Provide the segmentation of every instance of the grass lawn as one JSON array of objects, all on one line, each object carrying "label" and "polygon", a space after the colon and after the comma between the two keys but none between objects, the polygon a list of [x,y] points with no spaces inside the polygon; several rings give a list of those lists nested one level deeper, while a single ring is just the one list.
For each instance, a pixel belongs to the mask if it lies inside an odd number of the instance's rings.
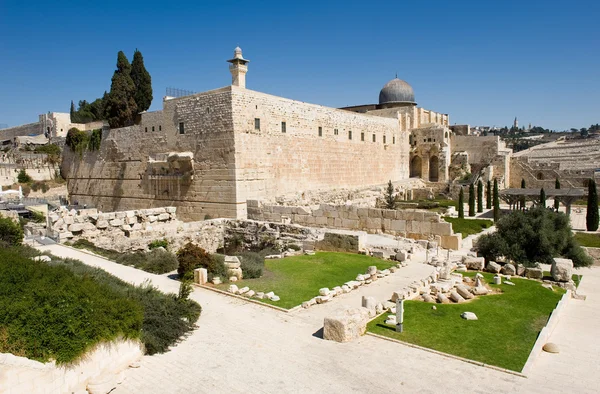
[{"label": "grass lawn", "polygon": [[[404,333],[395,333],[395,328],[384,324],[387,314],[382,315],[369,323],[367,329],[371,332],[432,349],[515,371],[521,371],[539,334],[565,290],[559,289],[552,292],[542,287],[540,282],[525,279],[513,278],[515,286],[491,285],[492,288],[501,288],[504,293],[478,297],[470,302],[459,304],[436,304],[437,310],[432,310],[432,304],[416,301],[405,301]],[[478,317],[478,321],[468,321],[461,318],[460,314],[466,311],[474,312]],[[487,283],[493,283],[493,274],[483,273]],[[462,275],[472,277],[476,273],[470,272]]]},{"label": "grass lawn", "polygon": [[490,227],[494,224],[492,220],[480,219],[452,218],[454,217],[444,216],[443,219],[447,222],[452,223],[454,233],[461,233],[464,238],[470,235],[479,233],[485,229]]},{"label": "grass lawn", "polygon": [[[355,279],[358,274],[365,273],[368,266],[376,265],[380,269],[386,269],[394,265],[393,262],[357,254],[326,252],[316,252],[314,256],[304,255],[288,257],[283,259],[265,260],[265,267],[262,278],[252,279],[247,279],[234,283],[240,288],[246,286],[257,292],[267,292],[272,291],[280,297],[280,301],[259,300],[288,310],[314,297],[319,295],[319,289],[325,287],[331,288],[342,285],[346,282]],[[230,284],[216,286],[224,291]]]},{"label": "grass lawn", "polygon": [[588,247],[600,248],[600,234],[584,233],[578,232],[574,232],[574,236],[576,240],[581,246]]}]

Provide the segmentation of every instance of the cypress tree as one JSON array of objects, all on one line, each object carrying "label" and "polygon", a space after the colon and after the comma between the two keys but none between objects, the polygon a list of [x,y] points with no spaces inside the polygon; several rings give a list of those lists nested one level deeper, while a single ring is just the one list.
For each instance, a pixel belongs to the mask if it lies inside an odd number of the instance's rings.
[{"label": "cypress tree", "polygon": [[486,196],[486,209],[491,209],[492,207],[492,192],[491,181],[489,180],[487,181]]},{"label": "cypress tree", "polygon": [[483,185],[481,180],[479,180],[477,186],[477,212],[479,213],[483,212]]},{"label": "cypress tree", "polygon": [[598,197],[597,192],[595,181],[594,179],[590,179],[588,185],[588,198],[587,202],[586,225],[587,231],[595,231],[598,229],[599,225]]},{"label": "cypress tree", "polygon": [[[525,209],[526,202],[525,197],[526,196],[524,196],[520,198],[520,209],[523,210]],[[521,183],[521,188],[524,189],[526,188],[526,183],[523,177]]]},{"label": "cypress tree", "polygon": [[462,185],[459,193],[458,208],[458,217],[460,218],[464,218],[464,195]]},{"label": "cypress tree", "polygon": [[[557,197],[556,199],[555,197],[554,202],[554,208],[556,212],[558,212],[560,203]],[[555,189],[560,189],[560,182],[558,178],[556,178],[555,183]]]},{"label": "cypress tree", "polygon": [[389,179],[384,198],[385,198],[386,209],[396,209],[397,202],[396,201],[396,197],[394,193],[394,188],[392,183]]},{"label": "cypress tree", "polygon": [[135,100],[138,112],[142,112],[149,109],[153,98],[152,92],[151,77],[145,67],[142,53],[136,49],[134,53],[133,60],[131,66],[131,77],[135,86]]},{"label": "cypress tree", "polygon": [[470,217],[475,216],[475,190],[474,185],[472,182],[469,187],[469,215]]},{"label": "cypress tree", "polygon": [[495,177],[494,181],[493,192],[493,210],[494,222],[497,222],[499,218],[500,212],[499,200],[497,179]]},{"label": "cypress tree", "polygon": [[71,123],[78,123],[76,120],[76,111],[75,106],[73,100],[71,100],[70,111],[70,119]]},{"label": "cypress tree", "polygon": [[111,88],[107,98],[105,110],[107,119],[111,128],[115,128],[129,126],[134,123],[135,117],[138,112],[135,100],[135,86],[131,77],[131,66],[124,53],[119,50],[117,62],[117,68],[114,73],[112,79]]},{"label": "cypress tree", "polygon": [[546,206],[546,196],[543,186],[540,191],[540,203],[541,207],[545,208]]}]

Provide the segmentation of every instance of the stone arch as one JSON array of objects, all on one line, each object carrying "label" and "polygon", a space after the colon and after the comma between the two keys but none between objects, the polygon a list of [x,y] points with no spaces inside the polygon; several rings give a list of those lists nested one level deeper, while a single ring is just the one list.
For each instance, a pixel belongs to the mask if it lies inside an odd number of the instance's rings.
[{"label": "stone arch", "polygon": [[536,175],[536,179],[539,180],[543,180],[544,178],[544,176],[542,172],[538,172]]},{"label": "stone arch", "polygon": [[429,163],[429,181],[432,182],[438,182],[439,178],[439,158],[436,156],[434,156],[430,158]]},{"label": "stone arch", "polygon": [[410,177],[421,177],[422,165],[422,160],[419,156],[415,156],[411,159],[410,164]]}]

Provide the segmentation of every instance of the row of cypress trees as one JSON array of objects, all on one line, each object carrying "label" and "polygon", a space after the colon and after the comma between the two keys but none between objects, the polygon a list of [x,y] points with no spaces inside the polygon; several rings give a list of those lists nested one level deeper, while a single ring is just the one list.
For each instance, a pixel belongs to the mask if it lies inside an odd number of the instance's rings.
[{"label": "row of cypress trees", "polygon": [[[499,216],[499,201],[497,180],[494,178],[494,183],[493,194],[492,192],[491,181],[487,180],[486,195],[486,209],[492,209],[492,201],[493,199],[494,217],[495,221]],[[469,216],[475,216],[475,188],[474,184],[469,184]],[[483,212],[483,184],[480,179],[477,184],[477,212]],[[464,218],[464,194],[462,186],[459,192],[458,213],[459,218]]]},{"label": "row of cypress trees", "polygon": [[119,51],[117,57],[117,66],[112,78],[110,91],[104,93],[103,97],[89,103],[84,100],[79,102],[79,109],[75,111],[75,104],[71,101],[70,115],[72,123],[84,123],[96,120],[107,120],[112,128],[123,127],[133,125],[137,114],[149,109],[152,102],[153,96],[151,77],[144,64],[142,53],[136,49],[134,53],[132,63],[130,63],[123,51]]}]

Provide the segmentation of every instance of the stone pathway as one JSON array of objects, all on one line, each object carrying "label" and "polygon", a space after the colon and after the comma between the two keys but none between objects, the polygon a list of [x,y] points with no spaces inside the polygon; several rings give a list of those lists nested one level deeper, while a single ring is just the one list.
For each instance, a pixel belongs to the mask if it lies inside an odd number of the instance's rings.
[{"label": "stone pathway", "polygon": [[[589,295],[585,303],[573,300],[566,313],[566,318],[560,321],[552,339],[562,347],[559,355],[543,354],[534,367],[532,378],[528,379],[467,363],[365,335],[355,342],[343,344],[322,340],[317,333],[322,326],[323,318],[337,308],[360,305],[361,295],[373,295],[379,300],[390,296],[392,291],[428,274],[432,267],[412,262],[396,273],[359,290],[337,297],[330,303],[287,314],[265,307],[198,288],[190,295],[204,307],[196,331],[166,354],[143,357],[140,368],[128,370],[126,379],[113,393],[322,393],[349,393],[413,392],[428,393],[451,392],[502,393],[527,392],[597,392],[590,381],[598,378],[598,345],[594,343],[599,326],[600,285],[600,269],[590,269],[582,281],[582,291]],[[59,245],[39,247],[60,256],[80,259],[87,264],[100,267],[129,282],[138,284],[149,278],[162,291],[177,292],[178,283],[165,277],[122,266],[99,257]]]}]

